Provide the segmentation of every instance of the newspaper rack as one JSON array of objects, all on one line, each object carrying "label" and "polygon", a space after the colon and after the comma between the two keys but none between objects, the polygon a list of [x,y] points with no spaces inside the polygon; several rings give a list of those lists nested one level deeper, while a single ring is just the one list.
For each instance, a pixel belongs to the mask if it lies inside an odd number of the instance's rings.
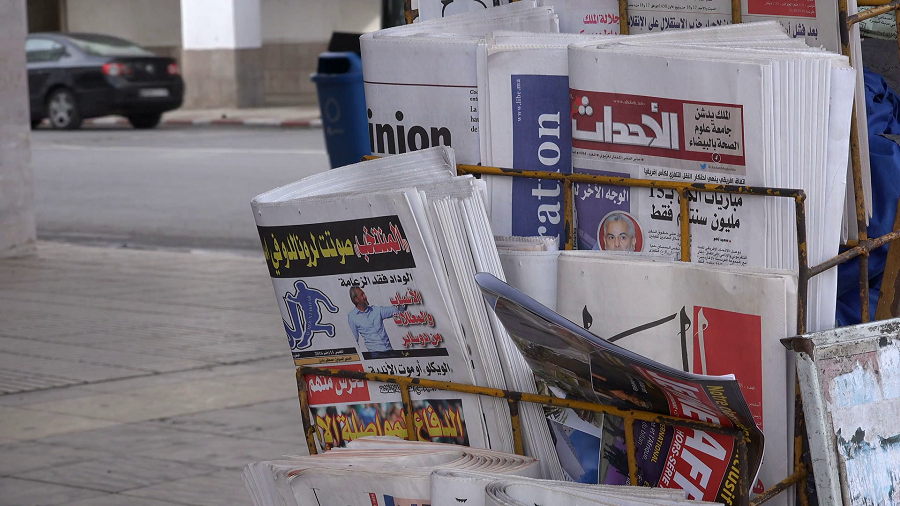
[{"label": "newspaper rack", "polygon": [[[872,250],[900,239],[900,202],[892,232],[877,238],[868,239],[866,228],[866,208],[862,182],[858,131],[855,110],[851,117],[851,176],[856,203],[858,238],[844,252],[818,265],[809,266],[807,254],[805,191],[794,189],[671,182],[579,174],[564,174],[469,165],[457,165],[458,174],[509,176],[564,181],[565,249],[574,249],[574,184],[579,183],[593,183],[617,186],[668,189],[676,191],[680,197],[679,216],[685,216],[690,211],[686,191],[696,191],[790,198],[794,199],[797,236],[798,274],[798,295],[797,324],[798,334],[806,334],[806,316],[808,304],[808,282],[810,278],[857,257],[860,261],[860,275],[861,321],[870,322],[868,256]],[[316,427],[311,421],[305,375],[338,377],[397,384],[400,388],[404,415],[409,439],[415,439],[409,388],[414,386],[503,398],[508,400],[516,454],[524,454],[519,415],[519,402],[527,402],[584,410],[618,416],[624,419],[630,483],[637,483],[637,468],[632,424],[637,420],[704,430],[736,437],[741,455],[746,455],[746,441],[738,430],[702,422],[638,411],[625,411],[612,406],[478,386],[374,373],[310,367],[297,367],[296,375],[303,427],[310,454],[318,453]],[[746,469],[742,469],[739,485],[741,506],[762,504],[794,485],[805,481],[810,471],[802,459],[805,431],[800,396],[797,392],[793,473],[750,501]],[[859,0],[859,5],[874,7],[858,14],[848,15],[847,0],[838,0],[842,53],[850,59],[849,32],[853,24],[893,10],[897,18],[898,40],[900,45],[900,0]],[[890,317],[900,306],[900,290],[891,283],[883,283],[876,313],[878,319]],[[681,220],[681,261],[690,261],[689,220]],[[890,247],[885,273],[900,269],[900,241]],[[619,0],[621,34],[628,34],[627,0]],[[741,23],[741,0],[732,0],[732,22]],[[411,0],[405,0],[406,19],[409,24],[418,15],[411,7]],[[810,504],[806,487],[798,487],[799,502],[803,506]]]}]

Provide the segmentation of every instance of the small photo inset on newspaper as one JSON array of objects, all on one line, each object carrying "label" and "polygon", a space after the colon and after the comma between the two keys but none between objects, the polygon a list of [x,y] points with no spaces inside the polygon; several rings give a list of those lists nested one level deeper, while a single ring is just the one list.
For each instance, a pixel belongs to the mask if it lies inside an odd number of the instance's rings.
[{"label": "small photo inset on newspaper", "polygon": [[600,250],[611,251],[640,252],[643,246],[643,233],[639,223],[632,215],[623,211],[618,210],[607,213],[600,222],[597,232],[597,243]]}]

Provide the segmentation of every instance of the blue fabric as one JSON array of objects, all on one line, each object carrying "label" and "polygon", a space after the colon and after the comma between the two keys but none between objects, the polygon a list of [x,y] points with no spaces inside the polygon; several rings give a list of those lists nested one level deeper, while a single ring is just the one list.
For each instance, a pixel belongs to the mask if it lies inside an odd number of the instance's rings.
[{"label": "blue fabric", "polygon": [[[900,97],[888,86],[883,77],[866,69],[864,73],[868,122],[873,199],[873,214],[867,229],[869,238],[875,238],[890,232],[894,223],[900,191],[900,145],[878,134],[900,135]],[[858,324],[861,320],[861,300],[859,294],[859,262],[857,258],[838,266],[837,326]],[[870,292],[870,314],[874,316],[887,255],[888,245],[871,252],[869,262]]]}]

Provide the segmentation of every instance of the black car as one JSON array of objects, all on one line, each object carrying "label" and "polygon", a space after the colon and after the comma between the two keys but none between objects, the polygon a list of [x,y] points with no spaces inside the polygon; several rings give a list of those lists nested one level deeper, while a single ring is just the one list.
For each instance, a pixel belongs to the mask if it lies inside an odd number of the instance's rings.
[{"label": "black car", "polygon": [[37,33],[27,36],[26,47],[31,123],[34,128],[46,117],[56,129],[78,129],[84,119],[115,114],[125,116],[135,128],[154,128],[160,121],[163,112],[179,108],[183,101],[184,85],[177,62],[174,58],[158,56],[128,41],[107,35],[68,33]]}]

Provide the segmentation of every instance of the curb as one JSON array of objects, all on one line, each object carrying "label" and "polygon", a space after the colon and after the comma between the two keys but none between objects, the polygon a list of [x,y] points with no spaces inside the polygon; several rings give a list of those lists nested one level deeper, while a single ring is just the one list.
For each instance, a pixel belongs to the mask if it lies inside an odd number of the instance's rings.
[{"label": "curb", "polygon": [[[232,119],[227,118],[221,119],[163,119],[159,125],[172,126],[229,126],[252,127],[291,128],[320,128],[322,124],[321,118],[301,119],[284,119],[286,120],[264,118]],[[130,123],[124,118],[109,117],[84,120],[83,125],[88,126],[126,126]]]}]

